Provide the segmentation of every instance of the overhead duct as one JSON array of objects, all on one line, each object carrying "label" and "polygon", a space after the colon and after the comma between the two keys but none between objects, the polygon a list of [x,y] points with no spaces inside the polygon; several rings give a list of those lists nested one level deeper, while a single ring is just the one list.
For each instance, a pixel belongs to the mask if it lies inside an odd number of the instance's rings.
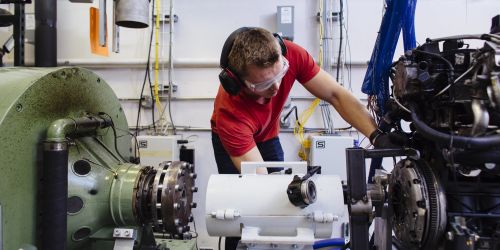
[{"label": "overhead duct", "polygon": [[132,28],[144,28],[148,27],[149,19],[149,0],[116,0],[116,8],[115,12],[116,16],[116,24],[123,27]]}]

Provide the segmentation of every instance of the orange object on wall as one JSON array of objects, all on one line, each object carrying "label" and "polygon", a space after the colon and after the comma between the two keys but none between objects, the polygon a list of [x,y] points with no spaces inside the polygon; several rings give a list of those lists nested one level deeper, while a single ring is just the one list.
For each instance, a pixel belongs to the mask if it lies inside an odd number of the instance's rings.
[{"label": "orange object on wall", "polygon": [[106,42],[104,47],[100,46],[99,43],[99,9],[95,8],[96,7],[91,7],[90,10],[90,39],[91,53],[103,56],[109,56],[108,46],[107,41],[107,25],[106,28]]}]

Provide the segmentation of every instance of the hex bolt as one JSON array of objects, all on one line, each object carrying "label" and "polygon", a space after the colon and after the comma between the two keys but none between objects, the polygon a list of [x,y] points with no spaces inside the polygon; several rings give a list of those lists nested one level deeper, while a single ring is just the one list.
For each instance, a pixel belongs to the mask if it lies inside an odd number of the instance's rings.
[{"label": "hex bolt", "polygon": [[197,178],[197,174],[196,173],[192,173],[189,175],[192,179],[196,179]]},{"label": "hex bolt", "polygon": [[116,229],[114,231],[114,236],[119,236],[120,234],[120,230]]},{"label": "hex bolt", "polygon": [[124,235],[128,237],[129,235],[130,237],[130,232],[127,230],[125,230]]},{"label": "hex bolt", "polygon": [[193,202],[190,204],[191,208],[196,208],[197,207],[197,203]]},{"label": "hex bolt", "polygon": [[177,175],[179,177],[184,176],[185,175],[183,170],[181,169],[179,169]]},{"label": "hex bolt", "polygon": [[178,184],[177,183],[174,187],[175,190],[178,191],[182,191],[182,187]]},{"label": "hex bolt", "polygon": [[194,219],[193,215],[190,215],[189,218],[189,222],[193,222],[194,220]]},{"label": "hex bolt", "polygon": [[174,223],[175,225],[179,225],[180,224],[180,220],[178,219],[174,219]]},{"label": "hex bolt", "polygon": [[173,205],[174,209],[179,210],[180,208],[180,204],[178,203],[174,203]]},{"label": "hex bolt", "polygon": [[198,187],[192,187],[191,190],[193,192],[197,192],[198,191]]}]

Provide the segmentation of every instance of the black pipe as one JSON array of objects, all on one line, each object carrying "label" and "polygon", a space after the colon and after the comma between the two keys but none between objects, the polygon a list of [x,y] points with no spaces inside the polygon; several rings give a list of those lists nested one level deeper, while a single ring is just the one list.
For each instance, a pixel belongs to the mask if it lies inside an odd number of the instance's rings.
[{"label": "black pipe", "polygon": [[500,146],[500,136],[476,137],[457,136],[443,133],[432,128],[419,119],[416,113],[414,107],[411,110],[411,117],[417,131],[421,133],[425,138],[443,145],[468,149],[482,149]]},{"label": "black pipe", "polygon": [[43,159],[42,181],[41,220],[41,250],[58,249],[66,249],[67,225],[67,218],[68,174],[68,149],[67,142],[44,142]]},{"label": "black pipe", "polygon": [[57,32],[56,28],[57,24],[57,0],[43,0],[35,2],[35,23],[36,27],[35,34],[35,66],[40,67],[57,67]]},{"label": "black pipe", "polygon": [[500,164],[500,150],[496,149],[495,150],[491,150],[487,151],[486,150],[482,150],[478,152],[465,151],[461,152],[454,152],[450,155],[445,156],[450,160],[453,159],[453,162],[457,163],[472,164],[476,164],[493,163]]}]

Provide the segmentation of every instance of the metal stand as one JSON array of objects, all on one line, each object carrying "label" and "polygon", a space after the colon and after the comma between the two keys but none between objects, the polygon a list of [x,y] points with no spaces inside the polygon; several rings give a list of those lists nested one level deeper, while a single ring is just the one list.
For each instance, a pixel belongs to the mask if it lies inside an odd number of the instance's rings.
[{"label": "metal stand", "polygon": [[346,149],[347,169],[347,179],[348,183],[347,192],[347,202],[349,211],[351,235],[350,246],[350,250],[366,250],[370,249],[369,238],[369,225],[373,216],[372,209],[375,205],[379,217],[376,223],[376,230],[379,229],[381,234],[379,238],[378,235],[375,239],[381,241],[377,243],[379,249],[385,249],[389,250],[392,248],[391,237],[391,231],[392,225],[390,218],[392,213],[390,204],[383,202],[378,204],[372,205],[372,200],[367,191],[365,158],[376,158],[402,156],[409,156],[418,157],[418,152],[413,149],[376,149],[368,150],[361,148],[351,148]]},{"label": "metal stand", "polygon": [[25,30],[26,26],[25,21],[25,8],[24,3],[15,3],[15,11],[13,27],[14,27],[13,35],[14,39],[14,66],[25,66],[25,42],[24,44],[25,36]]}]

